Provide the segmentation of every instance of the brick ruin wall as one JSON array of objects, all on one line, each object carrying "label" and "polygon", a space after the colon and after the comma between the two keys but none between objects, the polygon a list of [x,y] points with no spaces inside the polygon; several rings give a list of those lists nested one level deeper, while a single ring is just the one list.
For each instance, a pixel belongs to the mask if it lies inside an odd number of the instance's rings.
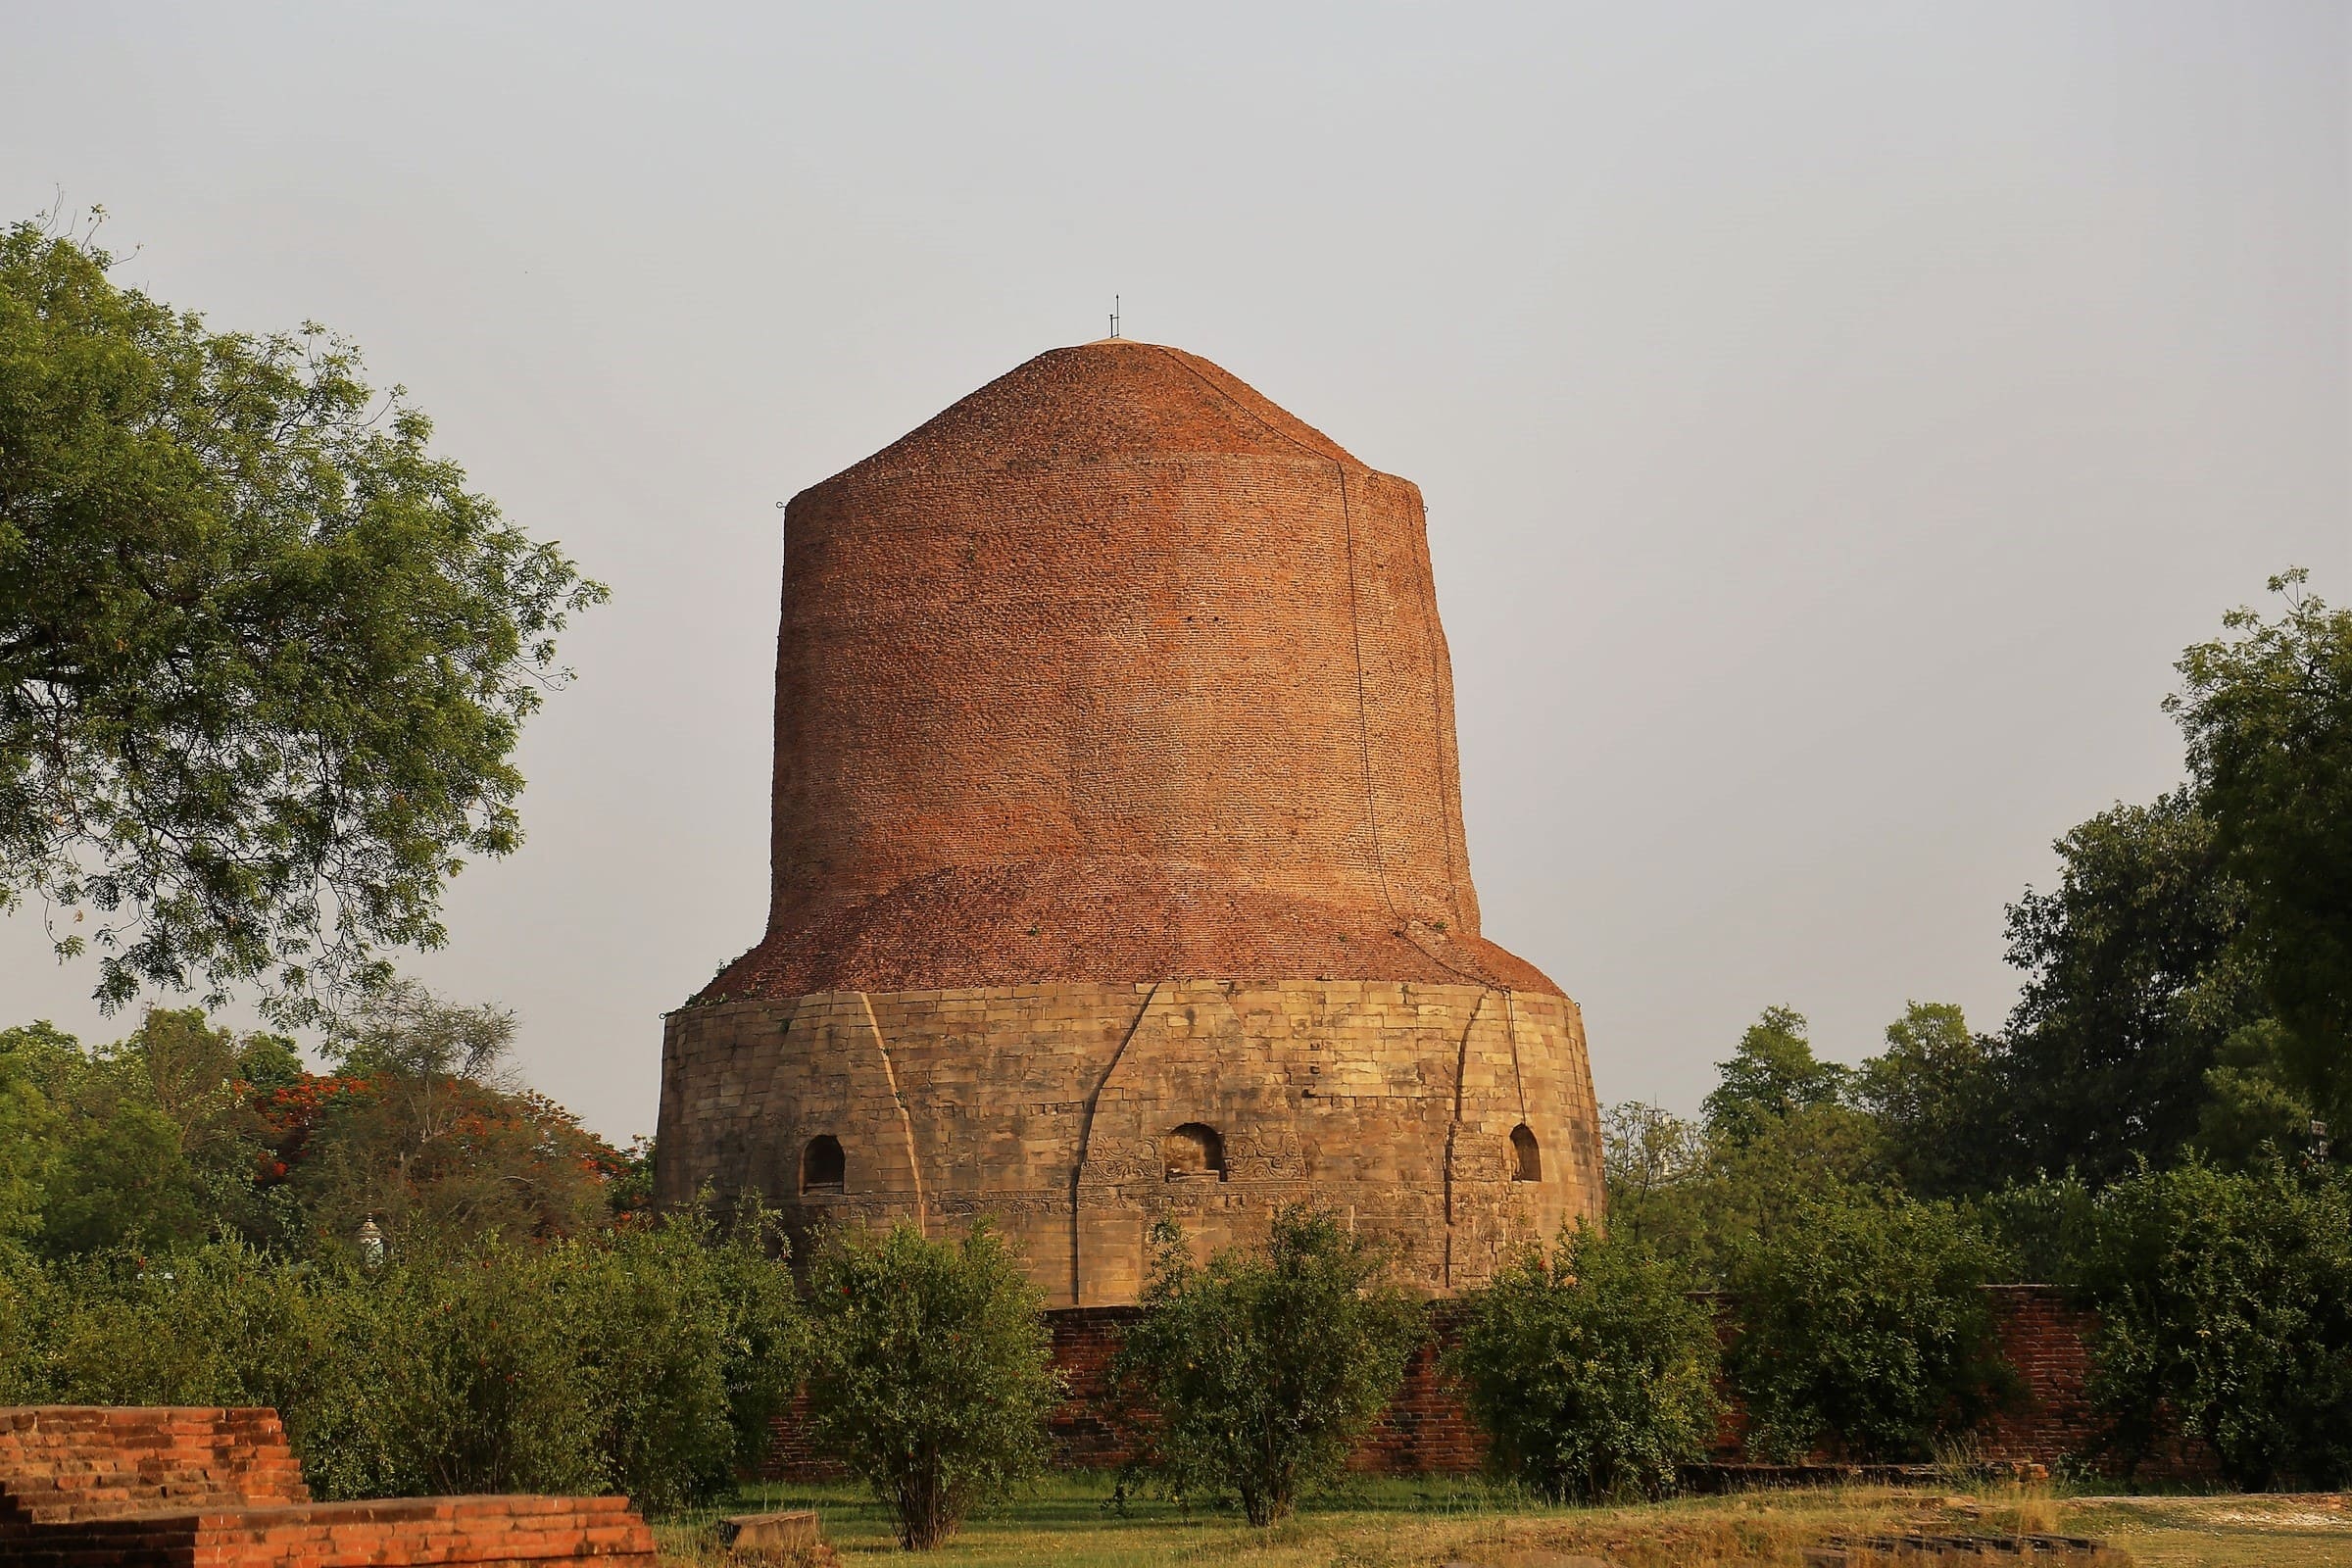
[{"label": "brick ruin wall", "polygon": [[[2020,1397],[1987,1420],[1974,1436],[1983,1459],[2057,1466],[2095,1455],[2101,1431],[2086,1395],[2093,1319],[2050,1286],[1990,1286],[2001,1348],[2019,1375]],[[1409,1361],[1403,1385],[1349,1461],[1352,1469],[1372,1475],[1466,1475],[1480,1470],[1486,1442],[1439,1361],[1460,1310],[1456,1302],[1432,1302],[1432,1333]],[[1067,1396],[1050,1424],[1059,1462],[1073,1469],[1115,1469],[1130,1453],[1108,1398],[1108,1373],[1124,1329],[1141,1311],[1128,1306],[1050,1310],[1054,1362],[1068,1380]],[[845,1472],[809,1446],[805,1406],[797,1404],[778,1418],[763,1474],[776,1480],[838,1480]],[[2175,1446],[2141,1468],[2139,1479],[2169,1481],[2208,1480],[2214,1471],[2209,1453]],[[1742,1421],[1736,1407],[1728,1412],[1713,1459],[1738,1464],[1746,1458],[1738,1440]]]},{"label": "brick ruin wall", "polygon": [[60,1406],[0,1406],[0,1563],[17,1568],[220,1568],[224,1563],[293,1568],[364,1563],[378,1568],[656,1568],[655,1539],[624,1496],[478,1495],[313,1502],[276,1411],[266,1408]]},{"label": "brick ruin wall", "polygon": [[[1481,1283],[1521,1239],[1550,1237],[1570,1218],[1596,1212],[1601,1187],[1597,1119],[1579,1013],[1564,998],[1474,986],[1337,981],[1172,981],[1143,985],[1049,985],[890,994],[846,993],[692,1006],[671,1016],[664,1041],[660,1183],[663,1201],[760,1191],[802,1240],[827,1222],[871,1224],[910,1218],[934,1235],[988,1217],[1020,1248],[1051,1305],[1096,1306],[1135,1300],[1153,1220],[1173,1217],[1202,1250],[1260,1238],[1277,1204],[1310,1200],[1395,1247],[1402,1279],[1432,1296]],[[810,1182],[812,1144],[826,1138],[840,1149],[839,1184]],[[1220,1157],[1193,1158],[1200,1127],[1213,1135]]]}]

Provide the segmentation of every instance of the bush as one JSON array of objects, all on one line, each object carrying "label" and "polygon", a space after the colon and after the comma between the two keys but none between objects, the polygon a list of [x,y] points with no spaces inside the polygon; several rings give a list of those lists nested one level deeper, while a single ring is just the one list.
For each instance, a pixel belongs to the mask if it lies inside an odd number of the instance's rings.
[{"label": "bush", "polygon": [[0,1406],[36,1402],[46,1387],[36,1330],[46,1307],[47,1276],[27,1250],[5,1234],[0,1234]]},{"label": "bush", "polygon": [[943,1543],[972,1513],[1041,1471],[1049,1454],[1046,1423],[1062,1386],[1052,1366],[1042,1295],[1004,1241],[983,1224],[958,1241],[932,1241],[903,1222],[882,1234],[846,1230],[829,1235],[812,1259],[809,1290],[814,1366],[808,1388],[816,1441],[847,1463],[898,1516],[902,1544],[923,1550]]},{"label": "bush", "polygon": [[600,1451],[609,1480],[647,1509],[667,1513],[728,1493],[738,1472],[765,1456],[773,1417],[789,1402],[808,1367],[807,1330],[773,1215],[749,1205],[724,1235],[703,1214],[676,1214],[551,1249],[575,1318],[582,1367],[594,1390]]},{"label": "bush", "polygon": [[2149,1453],[2171,1426],[2211,1446],[2233,1486],[2260,1491],[2291,1479],[2311,1487],[2341,1487],[2352,1474],[2352,1198],[2343,1175],[2299,1177],[2278,1164],[2238,1175],[2195,1163],[2161,1172],[2142,1171],[2100,1194],[2078,1284],[2101,1317],[2094,1348],[2093,1398],[2114,1421],[2116,1443],[2134,1458]]},{"label": "bush", "polygon": [[1729,1355],[1730,1378],[1749,1416],[1748,1446],[1765,1456],[1794,1460],[1820,1448],[1867,1461],[1926,1458],[1938,1438],[1968,1430],[2006,1394],[2014,1379],[1996,1348],[1992,1308],[1983,1287],[1997,1272],[1998,1252],[1972,1221],[1950,1206],[1835,1187],[1803,1200],[1789,1222],[1744,1249],[1734,1262],[1731,1281],[1739,1329]]},{"label": "bush", "polygon": [[2003,1275],[2008,1282],[2053,1284],[2076,1280],[2096,1213],[2096,1193],[2074,1172],[2057,1177],[2045,1176],[2030,1184],[2011,1184],[1979,1200],[1977,1212],[2004,1255]]},{"label": "bush", "polygon": [[564,1311],[569,1258],[493,1240],[443,1260],[412,1253],[330,1303],[350,1310],[347,1328],[373,1334],[376,1348],[373,1374],[345,1449],[355,1458],[381,1459],[386,1469],[370,1476],[364,1468],[333,1478],[338,1491],[440,1494],[594,1492],[610,1484],[595,1447],[599,1425],[593,1381],[580,1375],[571,1312]]},{"label": "bush", "polygon": [[1346,1230],[1329,1214],[1293,1206],[1277,1212],[1264,1250],[1222,1249],[1203,1267],[1194,1264],[1181,1232],[1164,1220],[1153,1231],[1155,1253],[1140,1320],[1130,1329],[1113,1365],[1113,1387],[1140,1411],[1138,1470],[1180,1498],[1238,1499],[1250,1522],[1262,1527],[1289,1513],[1301,1495],[1336,1479],[1354,1446],[1399,1386],[1407,1357],[1428,1331],[1424,1310],[1384,1280],[1386,1258],[1369,1241]]},{"label": "bush", "polygon": [[106,1253],[46,1265],[0,1246],[0,1393],[12,1399],[142,1404],[268,1404],[279,1409],[315,1493],[323,1498],[474,1492],[627,1492],[653,1511],[670,1510],[727,1490],[805,1365],[804,1338],[787,1269],[763,1250],[773,1225],[755,1214],[724,1241],[698,1215],[542,1248],[491,1242],[455,1254],[404,1253],[370,1274],[345,1258],[289,1266],[232,1241],[152,1255]]},{"label": "bush", "polygon": [[1560,1501],[1662,1494],[1673,1487],[1679,1465],[1703,1459],[1722,1411],[1714,1386],[1720,1359],[1713,1311],[1689,1293],[1687,1278],[1638,1242],[1613,1238],[1579,1223],[1548,1255],[1532,1246],[1485,1288],[1469,1296],[1460,1339],[1447,1357],[1447,1369],[1463,1384],[1471,1412],[1491,1439],[1490,1463],[1499,1472]]}]

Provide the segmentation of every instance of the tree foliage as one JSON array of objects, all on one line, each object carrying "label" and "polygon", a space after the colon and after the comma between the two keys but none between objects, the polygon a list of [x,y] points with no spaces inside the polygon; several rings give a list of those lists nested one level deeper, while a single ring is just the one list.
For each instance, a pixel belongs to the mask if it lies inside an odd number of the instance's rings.
[{"label": "tree foliage", "polygon": [[438,945],[440,889],[467,856],[502,857],[517,845],[515,737],[547,686],[563,677],[553,642],[569,614],[604,597],[553,545],[529,539],[429,446],[430,424],[398,388],[380,400],[364,381],[358,352],[317,326],[263,336],[221,331],[110,279],[107,251],[34,221],[0,233],[0,903],[28,898],[47,907],[61,956],[97,951],[97,997],[111,1009],[149,987],[260,985],[288,1017],[310,1016],[346,987],[381,978],[384,948]]},{"label": "tree foliage", "polygon": [[2200,1111],[2194,1142],[2195,1151],[2208,1162],[2230,1169],[2247,1170],[2282,1158],[2308,1158],[2323,1145],[2314,1128],[2325,1126],[2308,1073],[2296,1059],[2296,1036],[2278,1019],[2268,1018],[2233,1031],[2220,1046],[2215,1063],[2205,1074],[2206,1101]]},{"label": "tree foliage", "polygon": [[1966,1430],[2006,1393],[2010,1376],[1998,1352],[1991,1306],[1982,1288],[1999,1269],[1994,1247],[1971,1220],[1950,1205],[1922,1203],[1906,1197],[1826,1189],[1803,1199],[1797,1221],[1744,1248],[1731,1272],[1730,1286],[1739,1328],[1728,1357],[1731,1380],[1749,1416],[1748,1446],[1768,1457],[1797,1458],[1819,1450],[1863,1460],[1924,1459],[1938,1437]]},{"label": "tree foliage", "polygon": [[808,1281],[815,1365],[808,1390],[818,1443],[843,1459],[898,1518],[902,1544],[911,1550],[939,1546],[973,1512],[1034,1477],[1048,1458],[1046,1421],[1060,1391],[1039,1291],[1007,1245],[985,1224],[953,1241],[933,1241],[904,1221],[880,1234],[845,1229],[829,1234],[814,1255]]},{"label": "tree foliage", "polygon": [[2209,1444],[2233,1485],[2259,1491],[2288,1481],[2312,1488],[2339,1488],[2352,1478],[2352,1189],[2340,1173],[2297,1174],[2276,1160],[2260,1170],[2230,1174],[2194,1160],[2168,1170],[2137,1171],[2098,1195],[2075,1279],[2099,1315],[2092,1391],[2126,1454],[2144,1457],[2174,1431]]},{"label": "tree foliage", "polygon": [[1885,1032],[1886,1052],[1865,1061],[1852,1083],[1854,1102],[1877,1121],[1890,1173],[1914,1197],[1949,1197],[1984,1190],[1997,1172],[1997,1154],[1987,1136],[2003,1115],[1995,1065],[1998,1044],[1971,1032],[1960,1005],[1913,1001]]},{"label": "tree foliage", "polygon": [[345,1064],[366,1071],[314,1075],[283,1037],[217,1029],[197,1010],[151,1009],[126,1039],[92,1050],[44,1023],[0,1034],[0,1237],[13,1235],[49,1256],[234,1237],[295,1256],[342,1245],[372,1216],[397,1247],[458,1248],[490,1233],[516,1239],[578,1235],[605,1225],[621,1206],[647,1206],[620,1188],[629,1160],[550,1101],[505,1080],[500,1068],[514,1021],[500,1008],[452,1005],[416,987],[399,983],[366,1000],[340,1048]]},{"label": "tree foliage", "polygon": [[294,1153],[286,1178],[307,1223],[318,1235],[347,1236],[370,1216],[392,1237],[453,1245],[489,1232],[516,1238],[578,1234],[609,1218],[611,1186],[625,1158],[554,1102],[512,1082],[504,1071],[515,1029],[513,1013],[491,1004],[452,1004],[412,982],[396,981],[362,999],[326,1044],[340,1076],[311,1083],[268,1101],[281,1145]]},{"label": "tree foliage", "polygon": [[280,1409],[310,1484],[322,1498],[460,1493],[623,1491],[654,1511],[672,1510],[730,1491],[738,1468],[762,1452],[770,1420],[797,1385],[806,1364],[803,1320],[771,1218],[749,1210],[724,1234],[693,1212],[537,1247],[491,1239],[449,1252],[405,1248],[371,1272],[347,1251],[294,1263],[228,1240],[143,1253],[106,1250],[43,1264],[0,1247],[0,1401],[268,1405]]},{"label": "tree foliage", "polygon": [[2245,887],[2227,871],[2211,821],[2191,793],[2182,790],[2145,807],[2119,806],[2075,828],[2055,845],[2063,864],[2056,889],[2028,893],[2008,911],[2009,958],[2026,976],[2000,1055],[2002,1118],[1986,1131],[2006,1138],[2006,1174],[2021,1179],[2071,1168],[2097,1182],[2122,1176],[2140,1158],[2168,1162],[2194,1137],[2207,1094],[2206,1075],[2232,1032],[2261,1018],[2257,974],[2237,939],[2248,909]]},{"label": "tree foliage", "polygon": [[1113,1384],[1141,1414],[1137,1468],[1180,1498],[1238,1502],[1252,1525],[1264,1526],[1290,1513],[1301,1496],[1336,1480],[1353,1446],[1401,1383],[1407,1356],[1428,1331],[1424,1311],[1387,1280],[1387,1260],[1378,1248],[1323,1211],[1291,1205],[1276,1212],[1264,1247],[1220,1249],[1204,1264],[1195,1262],[1183,1232],[1166,1220],[1154,1228],[1152,1261],[1139,1321],[1129,1329],[1114,1364]]},{"label": "tree foliage", "polygon": [[1610,1231],[1644,1243],[1665,1259],[1706,1283],[1721,1284],[1741,1246],[1800,1221],[1806,1200],[1824,1187],[1874,1189],[1887,1180],[1885,1132],[1871,1116],[1845,1103],[1830,1102],[1741,1117],[1742,1137],[1644,1107],[1613,1110],[1610,1122],[1641,1141],[1604,1155]]},{"label": "tree foliage", "polygon": [[279,1037],[216,1029],[194,1010],[151,1009],[126,1039],[91,1052],[48,1024],[0,1031],[0,1118],[14,1123],[14,1135],[0,1142],[0,1233],[14,1232],[53,1256],[122,1246],[163,1247],[219,1233],[258,1235],[270,1229],[270,1201],[255,1181],[269,1129],[252,1104],[252,1080],[282,1075],[295,1060],[290,1044]]},{"label": "tree foliage", "polygon": [[1756,1137],[1770,1121],[1802,1109],[1838,1102],[1846,1087],[1846,1068],[1818,1058],[1812,1050],[1805,1016],[1785,1004],[1768,1007],[1744,1033],[1732,1058],[1718,1064],[1719,1083],[1705,1100],[1705,1114],[1709,1130],[1736,1143]]},{"label": "tree foliage", "polygon": [[2271,1009],[2285,1027],[2283,1058],[2305,1095],[2342,1120],[2352,1120],[2352,611],[2333,610],[2307,589],[2307,572],[2294,569],[2269,582],[2285,606],[2275,621],[2241,608],[2224,618],[2230,636],[2191,647],[2179,664],[2185,688],[2167,705],[2180,722],[2202,811],[2211,823],[2214,853],[2230,877],[2246,891],[2244,938]]},{"label": "tree foliage", "polygon": [[1582,1501],[1636,1495],[1656,1497],[1674,1489],[1679,1466],[1703,1459],[1721,1415],[1716,1384],[1719,1349],[1712,1306],[1690,1295],[1689,1277],[1635,1241],[1605,1235],[1580,1223],[1549,1251],[1528,1249],[1469,1299],[1459,1341],[1447,1356],[1448,1369],[1462,1384],[1471,1413],[1489,1437],[1491,1467],[1555,1499]]}]

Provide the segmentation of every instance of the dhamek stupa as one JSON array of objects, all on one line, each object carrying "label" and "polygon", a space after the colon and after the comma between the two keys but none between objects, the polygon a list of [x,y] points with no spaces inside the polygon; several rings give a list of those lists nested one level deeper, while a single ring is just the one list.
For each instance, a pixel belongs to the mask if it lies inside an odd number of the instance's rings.
[{"label": "dhamek stupa", "polygon": [[1019,1244],[1051,1302],[1094,1306],[1136,1298],[1153,1218],[1172,1215],[1204,1247],[1260,1234],[1277,1204],[1310,1199],[1393,1244],[1402,1277],[1434,1295],[1485,1280],[1512,1246],[1596,1209],[1601,1189],[1595,1105],[1579,1010],[1544,973],[1484,938],[1463,841],[1449,666],[1416,486],[1376,470],[1214,365],[1175,349],[1116,338],[1040,355],[789,504],[776,684],[771,905],[766,936],[666,1021],[658,1183],[665,1200],[760,1189],[795,1228],[911,1219],[939,1235],[988,1215]]}]

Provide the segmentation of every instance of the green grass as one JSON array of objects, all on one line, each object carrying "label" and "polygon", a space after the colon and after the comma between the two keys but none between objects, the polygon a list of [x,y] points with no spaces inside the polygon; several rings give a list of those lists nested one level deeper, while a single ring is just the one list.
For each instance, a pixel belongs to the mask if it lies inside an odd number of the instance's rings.
[{"label": "green grass", "polygon": [[[1854,1533],[1925,1525],[1944,1531],[2052,1530],[2104,1537],[2141,1564],[2228,1568],[2314,1568],[2352,1563],[2352,1514],[2340,1498],[2214,1496],[2073,1497],[2048,1490],[1983,1489],[1967,1494],[1858,1487],[1752,1494],[1611,1508],[1551,1508],[1514,1492],[1442,1478],[1369,1480],[1264,1532],[1223,1512],[1187,1513],[1151,1498],[1114,1510],[1108,1477],[1083,1473],[1057,1476],[1012,1505],[974,1521],[927,1561],[941,1568],[984,1568],[1050,1563],[1077,1568],[1415,1568],[1458,1559],[1494,1568],[1539,1568],[1567,1555],[1597,1555],[1628,1568],[1705,1568],[1801,1564],[1803,1548],[1834,1532]],[[778,1484],[753,1488],[735,1502],[657,1526],[664,1553],[675,1561],[714,1568],[723,1560],[709,1528],[721,1513],[815,1508],[828,1541],[851,1562],[899,1554],[888,1513],[855,1488]]]}]

